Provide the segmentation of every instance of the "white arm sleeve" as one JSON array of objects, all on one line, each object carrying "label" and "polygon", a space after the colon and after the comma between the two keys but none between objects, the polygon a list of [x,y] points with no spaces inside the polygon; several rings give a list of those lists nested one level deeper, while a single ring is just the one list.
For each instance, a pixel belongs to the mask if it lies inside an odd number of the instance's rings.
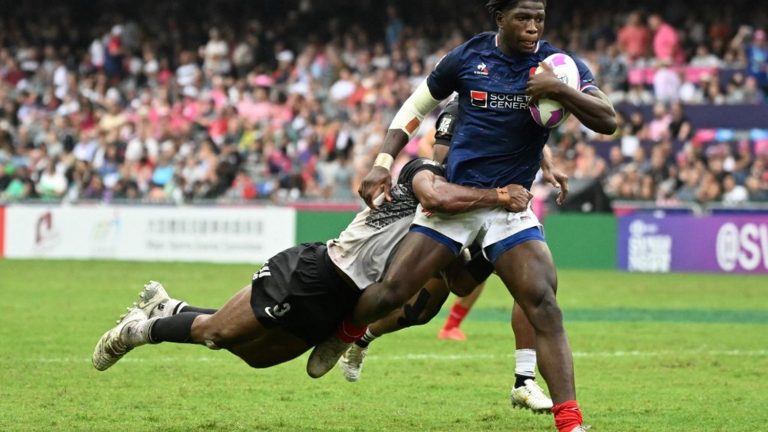
[{"label": "white arm sleeve", "polygon": [[426,79],[424,80],[405,102],[395,116],[389,128],[390,129],[399,129],[406,133],[409,138],[416,132],[425,116],[431,112],[439,103],[440,101],[433,98],[429,90]]}]

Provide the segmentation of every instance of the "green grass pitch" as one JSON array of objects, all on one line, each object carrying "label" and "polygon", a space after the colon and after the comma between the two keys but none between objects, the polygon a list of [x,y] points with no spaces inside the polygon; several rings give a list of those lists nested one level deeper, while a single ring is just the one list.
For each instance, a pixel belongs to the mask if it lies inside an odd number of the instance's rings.
[{"label": "green grass pitch", "polygon": [[[216,307],[249,281],[255,266],[163,263],[1,260],[0,269],[0,431],[337,431],[553,431],[553,418],[510,408],[508,394],[513,378],[514,345],[508,321],[511,298],[494,278],[463,326],[470,340],[463,343],[437,341],[435,336],[444,315],[425,325],[374,342],[360,383],[346,383],[337,370],[316,381],[304,374],[306,356],[271,369],[254,370],[226,352],[170,344],[137,348],[107,372],[96,372],[89,361],[95,342],[136,295],[148,278],[162,281],[171,294],[197,305]],[[659,275],[560,270],[560,298],[575,359],[578,395],[587,420],[595,431],[766,431],[768,414],[768,277],[701,275]]]}]

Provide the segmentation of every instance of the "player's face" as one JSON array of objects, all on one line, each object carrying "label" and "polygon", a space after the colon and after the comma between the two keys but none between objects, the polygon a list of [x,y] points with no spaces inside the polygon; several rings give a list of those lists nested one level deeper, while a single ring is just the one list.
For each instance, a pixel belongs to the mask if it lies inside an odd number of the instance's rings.
[{"label": "player's face", "polygon": [[545,8],[543,2],[534,0],[523,0],[514,7],[503,13],[498,14],[496,20],[500,30],[501,41],[510,52],[522,54],[529,54],[535,52],[537,44],[543,33],[545,20]]}]

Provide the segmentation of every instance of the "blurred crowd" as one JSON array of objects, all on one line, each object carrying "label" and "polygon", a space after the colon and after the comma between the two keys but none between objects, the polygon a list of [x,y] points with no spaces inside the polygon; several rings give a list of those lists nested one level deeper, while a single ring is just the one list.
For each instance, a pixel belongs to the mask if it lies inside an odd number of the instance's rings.
[{"label": "blurred crowd", "polygon": [[[494,29],[482,1],[417,0],[383,2],[330,0],[167,2],[65,1],[53,5],[32,1],[0,6],[0,200],[43,199],[72,201],[136,199],[153,202],[191,202],[199,200],[270,200],[280,202],[302,199],[353,201],[358,183],[370,167],[394,112],[446,52],[477,32]],[[744,3],[703,1],[695,11],[679,0],[644,2],[640,11],[636,2],[597,0],[587,15],[552,4],[548,9],[546,39],[582,57],[594,72],[602,89],[618,104],[655,105],[653,118],[645,119],[634,111],[623,111],[615,137],[591,135],[573,119],[551,135],[557,162],[573,177],[599,178],[612,198],[665,201],[765,201],[768,197],[768,150],[752,143],[699,143],[682,104],[765,104],[768,91],[768,53],[766,9]],[[398,159],[396,168],[415,156],[430,156],[435,112]],[[599,156],[596,146],[619,140],[624,144],[612,147],[608,158]],[[627,147],[633,139],[653,145]]]},{"label": "blurred crowd", "polygon": [[[701,139],[707,134],[696,134],[680,102],[674,102],[668,107],[658,102],[653,108],[653,118],[648,122],[643,121],[642,113],[634,110],[628,118],[619,110],[619,128],[614,136],[588,141],[580,123],[571,121],[553,137],[554,161],[571,179],[598,181],[606,195],[613,200],[651,202],[658,206],[694,206],[700,204],[716,204],[729,207],[737,207],[752,203],[768,203],[768,130],[762,131],[759,139],[751,140],[747,137],[719,141]],[[537,195],[543,200],[549,191],[542,191],[540,186]]]}]

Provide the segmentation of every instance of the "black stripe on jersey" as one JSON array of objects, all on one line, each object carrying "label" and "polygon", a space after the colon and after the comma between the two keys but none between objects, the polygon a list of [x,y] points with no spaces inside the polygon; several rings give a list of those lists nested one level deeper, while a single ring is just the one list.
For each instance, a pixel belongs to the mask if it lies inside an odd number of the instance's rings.
[{"label": "black stripe on jersey", "polygon": [[374,228],[380,229],[389,225],[399,220],[404,217],[412,217],[415,213],[416,209],[419,204],[413,191],[412,183],[413,179],[418,172],[422,170],[428,170],[440,176],[445,176],[443,167],[435,161],[424,158],[418,158],[407,163],[403,168],[398,178],[398,182],[391,190],[392,201],[385,201],[376,209],[372,209],[366,218],[365,224]]}]

